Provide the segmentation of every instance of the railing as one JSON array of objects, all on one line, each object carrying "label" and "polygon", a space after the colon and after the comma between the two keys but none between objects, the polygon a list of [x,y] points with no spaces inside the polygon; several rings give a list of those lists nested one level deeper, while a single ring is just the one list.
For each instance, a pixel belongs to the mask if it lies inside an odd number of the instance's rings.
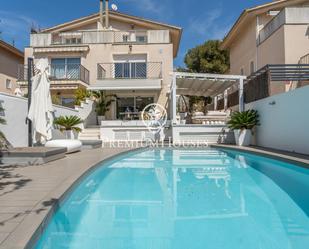
[{"label": "railing", "polygon": [[309,80],[309,64],[269,64],[260,69],[248,77],[248,79],[251,79],[256,77],[263,73],[268,72],[270,81],[305,81]]},{"label": "railing", "polygon": [[98,80],[115,79],[162,79],[162,62],[128,62],[120,63],[99,63],[97,67],[98,71],[97,72],[97,76]]},{"label": "railing", "polygon": [[309,53],[306,55],[301,57],[299,61],[299,64],[309,64]]},{"label": "railing", "polygon": [[47,33],[31,34],[31,41],[30,43],[32,47],[43,47],[53,45],[70,45],[95,44],[106,44],[121,43],[125,44],[129,43],[140,44],[163,43],[169,43],[170,39],[169,30],[139,30],[119,31],[115,31],[107,30],[105,31],[86,31],[66,32],[54,34]]},{"label": "railing", "polygon": [[[89,70],[88,70],[83,66],[79,64],[51,64],[50,67],[50,80],[53,81],[66,81],[79,80],[87,84],[89,84],[89,79],[90,75]],[[19,65],[18,68],[18,81],[27,81],[27,76],[28,72],[27,67],[23,65]],[[34,69],[35,75],[38,71],[39,70],[35,69]]]},{"label": "railing", "polygon": [[[282,91],[286,91],[285,84],[289,84],[293,83],[294,87],[290,88],[290,90],[304,86],[309,84],[309,64],[289,64],[277,65],[271,64],[273,65],[267,65],[265,66],[248,77],[245,85],[244,86],[244,99],[245,103],[250,103],[256,101],[260,99],[266,98],[273,94],[272,90],[272,86],[278,87],[279,86],[284,86]],[[238,98],[239,92],[238,90],[228,95],[228,107],[232,107],[238,104]],[[273,82],[275,84],[270,84]]]},{"label": "railing", "polygon": [[291,7],[289,8],[285,8],[276,16],[268,23],[267,23],[263,29],[259,32],[258,43],[259,44],[266,40],[268,38],[282,26],[282,25],[287,24],[308,24],[309,22],[309,7]]}]

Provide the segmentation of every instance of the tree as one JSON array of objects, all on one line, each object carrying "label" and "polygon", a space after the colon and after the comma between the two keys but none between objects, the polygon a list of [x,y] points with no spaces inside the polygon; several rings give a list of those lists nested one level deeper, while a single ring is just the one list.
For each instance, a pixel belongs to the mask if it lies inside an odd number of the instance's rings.
[{"label": "tree", "polygon": [[215,73],[222,74],[226,73],[229,69],[229,56],[228,51],[224,50],[220,50],[221,41],[217,40],[209,40],[203,44],[189,50],[186,55],[184,61],[187,67],[191,72],[202,73]]}]

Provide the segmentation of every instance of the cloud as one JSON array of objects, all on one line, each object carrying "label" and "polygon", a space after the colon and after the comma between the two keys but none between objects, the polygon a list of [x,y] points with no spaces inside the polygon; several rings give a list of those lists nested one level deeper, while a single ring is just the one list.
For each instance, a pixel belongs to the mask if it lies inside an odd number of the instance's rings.
[{"label": "cloud", "polygon": [[205,37],[206,36],[212,39],[222,39],[224,36],[228,31],[230,27],[230,24],[225,24],[223,17],[222,19],[222,15],[223,11],[222,8],[217,8],[210,11],[202,16],[200,16],[194,19],[191,19],[189,23],[189,28],[190,32],[197,34],[197,35]]},{"label": "cloud", "polygon": [[2,32],[1,37],[9,42],[11,42],[14,40],[17,47],[21,47],[26,43],[27,45],[30,38],[29,34],[31,26],[35,25],[36,21],[33,19],[23,15],[19,15],[19,14],[7,11],[0,10],[0,31]]}]

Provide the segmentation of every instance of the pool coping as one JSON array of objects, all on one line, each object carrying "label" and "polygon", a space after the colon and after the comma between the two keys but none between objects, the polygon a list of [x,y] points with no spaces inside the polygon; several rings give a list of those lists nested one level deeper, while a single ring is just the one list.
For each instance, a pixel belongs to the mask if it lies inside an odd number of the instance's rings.
[{"label": "pool coping", "polygon": [[231,150],[249,153],[267,157],[273,159],[278,160],[297,165],[298,166],[309,169],[309,156],[285,151],[275,150],[269,148],[248,146],[248,147],[233,145],[217,144],[210,145],[210,147],[214,148]]},{"label": "pool coping", "polygon": [[[32,210],[41,210],[39,213],[35,212],[36,213],[29,212],[14,231],[9,235],[8,240],[5,240],[3,244],[1,244],[0,249],[33,249],[39,237],[42,233],[48,224],[51,218],[59,206],[74,189],[83,179],[97,168],[99,167],[101,163],[105,163],[125,154],[129,152],[133,152],[145,149],[145,147],[136,147],[134,148],[121,148],[121,151],[116,152],[111,155],[104,156],[102,160],[97,161],[91,165],[74,172],[58,186],[50,192],[33,207]],[[42,203],[50,201],[50,200],[54,200],[49,206],[42,210]],[[53,161],[55,162],[50,163],[57,163],[57,161]]]}]

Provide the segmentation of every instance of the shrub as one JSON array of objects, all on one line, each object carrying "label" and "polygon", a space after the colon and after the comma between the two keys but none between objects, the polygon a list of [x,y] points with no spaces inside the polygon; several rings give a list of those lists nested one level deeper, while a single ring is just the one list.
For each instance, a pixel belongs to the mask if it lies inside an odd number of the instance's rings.
[{"label": "shrub", "polygon": [[251,130],[256,126],[260,125],[259,120],[259,115],[257,111],[255,110],[246,110],[248,111],[240,112],[233,112],[231,116],[231,118],[228,122],[228,127],[234,130],[242,130],[247,129]]}]

